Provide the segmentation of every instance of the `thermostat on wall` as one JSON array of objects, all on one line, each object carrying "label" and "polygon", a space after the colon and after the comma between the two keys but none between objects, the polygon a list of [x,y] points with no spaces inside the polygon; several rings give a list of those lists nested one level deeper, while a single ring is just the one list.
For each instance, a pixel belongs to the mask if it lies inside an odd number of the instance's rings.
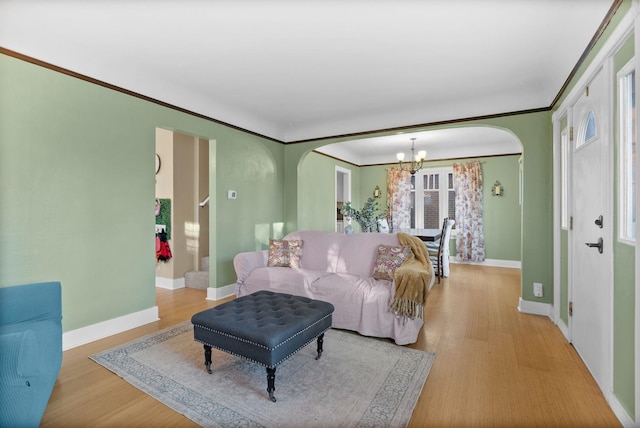
[{"label": "thermostat on wall", "polygon": [[234,190],[228,190],[228,199],[236,199],[237,197],[237,192]]}]

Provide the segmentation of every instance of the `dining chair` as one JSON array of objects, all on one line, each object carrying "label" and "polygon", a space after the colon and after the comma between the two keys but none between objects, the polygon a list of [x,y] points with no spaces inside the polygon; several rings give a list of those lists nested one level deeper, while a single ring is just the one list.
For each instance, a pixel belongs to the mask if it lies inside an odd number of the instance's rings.
[{"label": "dining chair", "polygon": [[448,277],[449,241],[452,227],[455,223],[454,219],[445,218],[443,222],[441,235],[439,239],[431,242],[426,243],[430,259],[431,259],[435,274],[438,276],[438,283],[440,283],[441,278],[445,276],[445,270]]},{"label": "dining chair", "polygon": [[442,276],[442,252],[447,222],[448,218],[445,218],[443,222],[441,234],[437,240],[433,241],[426,242],[428,253],[432,263],[434,271],[438,278],[438,282],[439,284]]}]

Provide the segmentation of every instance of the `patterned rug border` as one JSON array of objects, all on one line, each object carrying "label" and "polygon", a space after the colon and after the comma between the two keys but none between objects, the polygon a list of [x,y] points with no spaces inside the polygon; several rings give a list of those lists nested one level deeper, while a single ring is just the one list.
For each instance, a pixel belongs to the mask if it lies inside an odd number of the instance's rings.
[{"label": "patterned rug border", "polygon": [[[258,427],[271,425],[262,423],[251,416],[231,408],[171,378],[171,374],[156,370],[137,360],[135,355],[155,346],[161,346],[166,342],[184,334],[193,333],[193,327],[190,321],[186,321],[90,356],[90,359],[109,370],[137,388],[202,426],[220,427],[233,426]],[[410,418],[435,359],[435,353],[400,346],[384,341],[366,337],[347,331],[330,329],[326,334],[325,341],[330,337],[341,343],[359,342],[354,345],[368,345],[377,348],[383,348],[382,352],[393,350],[402,356],[398,358],[397,371],[389,371],[382,386],[377,392],[360,419],[344,421],[345,426],[406,426]],[[310,426],[301,424],[298,419],[294,426]],[[265,387],[264,398],[268,400]],[[316,348],[311,343],[308,347]],[[201,370],[205,373],[203,364]],[[264,379],[266,388],[266,373]]]}]

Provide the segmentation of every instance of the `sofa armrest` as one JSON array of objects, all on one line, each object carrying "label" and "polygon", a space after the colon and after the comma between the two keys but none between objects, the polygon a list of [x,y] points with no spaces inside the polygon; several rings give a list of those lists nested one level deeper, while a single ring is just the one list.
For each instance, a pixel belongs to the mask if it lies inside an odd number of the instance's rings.
[{"label": "sofa armrest", "polygon": [[62,330],[61,285],[58,281],[0,288],[0,426],[16,426],[35,427],[39,426],[61,366],[62,356]]},{"label": "sofa armrest", "polygon": [[268,250],[259,250],[261,251],[243,252],[236,255],[233,262],[235,271],[237,276],[237,283],[241,285],[244,281],[254,269],[261,267],[266,267],[268,262]]},{"label": "sofa armrest", "polygon": [[62,318],[61,301],[61,286],[60,282],[48,282],[5,287],[0,287],[0,326],[15,324],[49,320],[60,323]]}]

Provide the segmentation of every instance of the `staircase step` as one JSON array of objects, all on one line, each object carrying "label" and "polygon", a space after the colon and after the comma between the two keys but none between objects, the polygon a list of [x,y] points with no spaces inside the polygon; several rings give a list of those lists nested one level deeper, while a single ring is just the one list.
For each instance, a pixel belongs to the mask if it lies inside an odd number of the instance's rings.
[{"label": "staircase step", "polygon": [[206,290],[209,286],[209,271],[192,271],[185,273],[185,286],[189,288],[193,288]]}]

